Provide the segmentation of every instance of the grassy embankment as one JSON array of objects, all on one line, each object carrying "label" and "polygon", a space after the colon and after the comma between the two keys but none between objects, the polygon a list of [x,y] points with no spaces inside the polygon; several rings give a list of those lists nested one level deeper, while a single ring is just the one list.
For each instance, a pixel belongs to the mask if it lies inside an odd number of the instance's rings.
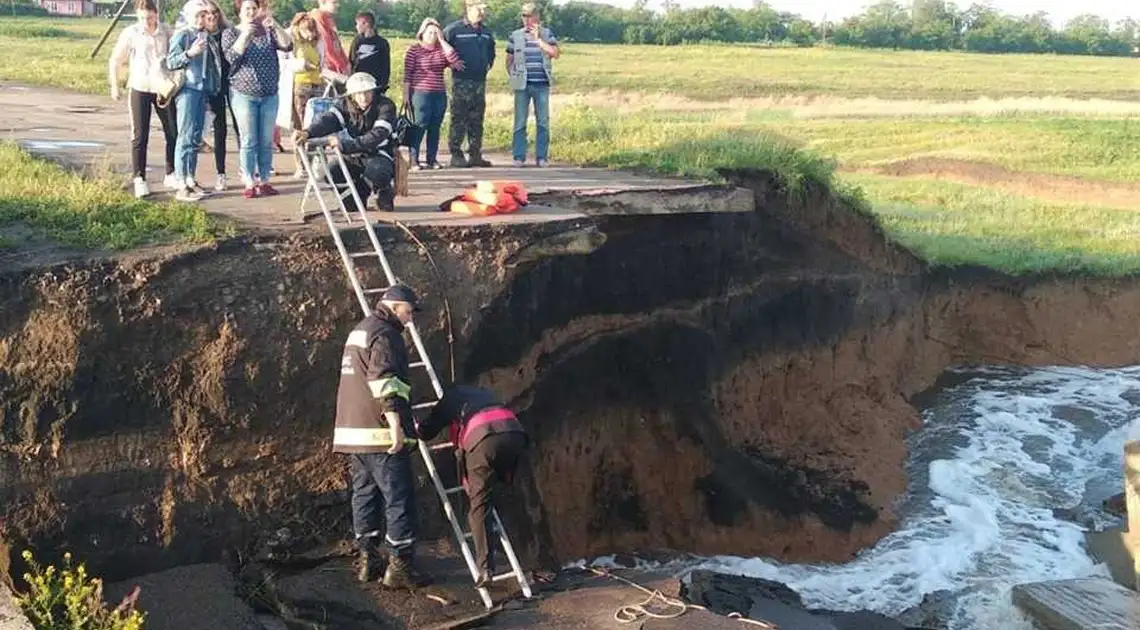
[{"label": "grassy embankment", "polygon": [[[1035,56],[710,46],[662,48],[567,44],[559,62],[551,145],[555,160],[623,167],[645,167],[667,173],[710,175],[718,167],[767,166],[779,172],[792,187],[809,179],[840,187],[857,186],[891,236],[938,264],[981,264],[1017,273],[1054,270],[1114,274],[1140,272],[1140,191],[1129,184],[1140,173],[1139,128],[1131,119],[1140,108],[1129,101],[1140,93],[1140,77],[1130,59]],[[95,60],[85,58],[107,22],[103,20],[37,20],[0,18],[0,79],[70,87],[94,93],[105,92],[106,46]],[[500,64],[491,74],[487,144],[503,148],[509,143],[510,99]],[[407,40],[393,40],[395,86]]]},{"label": "grassy embankment", "polygon": [[[198,206],[174,203],[160,204],[135,199],[119,186],[103,178],[85,178],[58,165],[31,157],[11,142],[0,141],[0,227],[18,222],[64,245],[92,249],[126,249],[153,242],[177,240],[191,242],[209,241],[220,229]],[[0,242],[0,248],[13,244],[9,238]]]}]

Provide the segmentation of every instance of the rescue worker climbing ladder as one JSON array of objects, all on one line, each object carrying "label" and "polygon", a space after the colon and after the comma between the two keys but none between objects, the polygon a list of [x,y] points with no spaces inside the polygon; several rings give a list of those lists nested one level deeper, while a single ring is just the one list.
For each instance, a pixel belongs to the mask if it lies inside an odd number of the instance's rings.
[{"label": "rescue worker climbing ladder", "polygon": [[390,551],[383,582],[388,588],[406,588],[425,585],[429,580],[414,567],[415,527],[415,491],[411,465],[414,426],[410,398],[408,351],[402,334],[418,305],[418,299],[410,288],[396,284],[386,290],[372,313],[359,323],[349,336],[342,355],[333,451],[349,454],[352,472],[352,508],[355,539],[360,552],[358,580],[371,582],[382,563],[379,556],[380,512],[383,508],[386,525],[385,540]]},{"label": "rescue worker climbing ladder", "polygon": [[424,421],[416,425],[420,439],[433,440],[444,427],[449,427],[450,442],[456,447],[457,467],[461,481],[469,499],[468,521],[475,547],[476,565],[480,573],[475,586],[488,586],[493,573],[487,532],[492,524],[490,509],[494,482],[512,483],[522,455],[529,443],[529,439],[521,424],[512,412],[501,404],[490,390],[461,385],[449,389]]}]

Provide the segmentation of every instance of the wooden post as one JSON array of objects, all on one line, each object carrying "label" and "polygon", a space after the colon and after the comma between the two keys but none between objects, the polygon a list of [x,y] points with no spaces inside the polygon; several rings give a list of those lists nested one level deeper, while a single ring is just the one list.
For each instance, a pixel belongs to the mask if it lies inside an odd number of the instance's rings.
[{"label": "wooden post", "polygon": [[94,47],[89,55],[89,59],[93,59],[116,26],[121,17],[127,8],[131,4],[131,0],[123,0],[120,6],[103,35]]},{"label": "wooden post", "polygon": [[[1130,538],[1136,540],[1140,535],[1140,439],[1125,443],[1125,498],[1127,514],[1127,530]],[[1135,577],[1135,588],[1140,591],[1140,551],[1129,544]]]}]

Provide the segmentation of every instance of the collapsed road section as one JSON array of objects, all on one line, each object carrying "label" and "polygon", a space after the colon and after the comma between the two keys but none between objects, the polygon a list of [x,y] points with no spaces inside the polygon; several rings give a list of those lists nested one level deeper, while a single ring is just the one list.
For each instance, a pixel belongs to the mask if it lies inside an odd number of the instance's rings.
[{"label": "collapsed road section", "polygon": [[[731,187],[668,193],[675,212],[661,212],[666,202],[569,198],[580,217],[509,224],[413,226],[419,244],[398,228],[382,232],[394,268],[421,294],[426,310],[417,321],[440,374],[491,387],[508,401],[537,443],[505,517],[517,524],[511,535],[527,563],[547,565],[604,552],[665,547],[691,552],[768,555],[787,560],[843,561],[893,529],[892,504],[905,487],[906,437],[920,422],[908,399],[955,361],[1116,364],[1140,359],[1129,323],[1140,302],[1140,288],[1127,280],[1015,279],[980,271],[930,271],[909,253],[889,243],[873,221],[821,188],[790,198],[768,173],[736,172]],[[342,339],[359,318],[336,253],[323,233],[234,238],[205,249],[25,268],[0,275],[0,519],[12,548],[70,549],[109,579],[246,554],[284,526],[300,539],[347,535],[347,477],[344,462],[328,452]],[[434,493],[420,492],[423,539],[447,534]]]}]

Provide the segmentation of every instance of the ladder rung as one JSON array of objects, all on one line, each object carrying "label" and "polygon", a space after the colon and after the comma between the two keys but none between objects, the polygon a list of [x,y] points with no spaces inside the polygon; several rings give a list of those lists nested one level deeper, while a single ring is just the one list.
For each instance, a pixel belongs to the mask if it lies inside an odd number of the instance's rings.
[{"label": "ladder rung", "polygon": [[491,581],[496,582],[516,577],[516,573],[513,571],[492,577]]},{"label": "ladder rung", "polygon": [[435,451],[449,449],[454,448],[454,442],[446,442],[444,443],[438,444],[430,446],[430,451]]},{"label": "ladder rung", "polygon": [[452,494],[456,494],[464,491],[464,488],[462,486],[458,486],[445,490],[446,494],[450,495]]},{"label": "ladder rung", "polygon": [[409,364],[409,368],[425,367],[423,366],[427,365],[422,361],[417,361],[419,362],[414,362]]},{"label": "ladder rung", "polygon": [[372,294],[381,293],[388,289],[386,287],[384,288],[363,289],[363,293],[368,294]]},{"label": "ladder rung", "polygon": [[417,410],[422,409],[434,407],[438,404],[438,401],[431,401],[422,403],[411,406],[413,410]]},{"label": "ladder rung", "polygon": [[354,253],[350,253],[349,256],[351,258],[360,258],[372,256],[377,256],[376,252],[358,252]]}]

